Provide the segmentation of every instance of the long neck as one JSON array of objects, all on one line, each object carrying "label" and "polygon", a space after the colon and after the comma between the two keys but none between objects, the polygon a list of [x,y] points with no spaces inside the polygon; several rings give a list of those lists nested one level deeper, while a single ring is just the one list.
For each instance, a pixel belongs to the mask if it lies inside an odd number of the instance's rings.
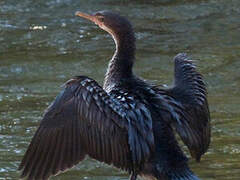
[{"label": "long neck", "polygon": [[111,86],[119,82],[123,79],[130,78],[132,77],[132,68],[134,63],[135,55],[135,40],[134,33],[132,30],[128,30],[130,31],[119,33],[112,33],[113,38],[115,42],[116,48],[115,52],[112,58],[109,63],[106,75],[105,76],[104,86],[105,90],[108,86]]}]

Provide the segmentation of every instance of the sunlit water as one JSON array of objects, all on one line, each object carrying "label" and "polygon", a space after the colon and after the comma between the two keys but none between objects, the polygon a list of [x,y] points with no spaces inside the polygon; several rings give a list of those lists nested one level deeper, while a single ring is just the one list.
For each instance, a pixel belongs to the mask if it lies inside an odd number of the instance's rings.
[{"label": "sunlit water", "polygon": [[[59,92],[63,83],[74,75],[87,75],[101,83],[104,75],[107,64],[114,50],[114,45],[109,35],[102,31],[93,24],[74,16],[74,12],[78,10],[89,12],[106,9],[120,12],[131,20],[135,28],[137,40],[137,51],[135,69],[135,73],[158,84],[170,84],[173,76],[173,65],[172,58],[179,52],[188,52],[197,62],[199,70],[204,76],[208,85],[210,106],[212,121],[212,142],[209,150],[203,158],[201,164],[190,160],[190,165],[193,171],[201,178],[207,180],[237,180],[240,176],[240,52],[240,0],[161,0],[157,1],[139,0],[100,0],[96,1],[58,0],[44,0],[40,1],[22,0],[0,0],[0,7],[0,179],[18,179],[20,173],[16,170],[25,151],[38,125],[44,110]],[[71,170],[52,179],[66,180],[73,179],[111,180],[128,179],[127,174],[104,164],[87,159]]]}]

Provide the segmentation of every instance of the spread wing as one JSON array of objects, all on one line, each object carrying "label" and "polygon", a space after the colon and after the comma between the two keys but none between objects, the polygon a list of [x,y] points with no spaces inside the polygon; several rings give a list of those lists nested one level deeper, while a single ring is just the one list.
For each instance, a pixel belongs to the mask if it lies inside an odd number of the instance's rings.
[{"label": "spread wing", "polygon": [[192,156],[198,161],[200,161],[201,155],[205,153],[209,147],[211,134],[210,117],[207,98],[207,93],[206,86],[204,82],[201,74],[197,72],[192,60],[189,60],[186,54],[180,53],[174,58],[175,64],[175,75],[174,86],[171,88],[163,91],[159,91],[165,98],[167,102],[172,108],[172,114],[174,114],[174,118],[172,118],[172,124],[175,126],[176,130],[185,144],[186,144]]},{"label": "spread wing", "polygon": [[137,105],[133,103],[128,106],[123,106],[120,101],[106,93],[95,81],[87,77],[79,76],[67,82],[66,87],[56,98],[54,102],[48,108],[27,150],[19,167],[20,170],[23,169],[21,177],[27,177],[27,179],[47,179],[51,176],[72,167],[84,158],[86,154],[93,158],[106,163],[111,164],[128,171],[134,171],[139,167],[141,163],[147,160],[154,146],[154,142],[152,132],[151,118],[145,106],[140,103]]}]

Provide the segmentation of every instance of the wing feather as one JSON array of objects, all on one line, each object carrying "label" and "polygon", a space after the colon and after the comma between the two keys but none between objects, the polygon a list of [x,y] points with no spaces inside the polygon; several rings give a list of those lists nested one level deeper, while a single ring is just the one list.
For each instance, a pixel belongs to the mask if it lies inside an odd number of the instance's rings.
[{"label": "wing feather", "polygon": [[93,80],[89,78],[81,76],[73,79],[66,83],[66,88],[57,96],[55,100],[48,108],[29,146],[18,169],[23,169],[21,177],[27,176],[27,179],[47,179],[51,176],[72,167],[84,158],[86,154],[96,159],[126,170],[131,171],[140,167],[142,162],[146,161],[149,157],[154,145],[151,122],[151,117],[145,106],[140,103],[137,105],[126,106],[107,93]]},{"label": "wing feather", "polygon": [[175,75],[174,86],[166,91],[165,92],[165,96],[168,96],[167,103],[171,105],[174,113],[178,114],[178,117],[172,119],[177,131],[184,142],[188,147],[192,156],[199,162],[201,155],[205,153],[209,147],[211,134],[210,120],[210,116],[208,106],[206,85],[205,84],[201,74],[197,72],[192,60],[189,60],[186,54],[182,53],[177,55],[174,59],[175,63]]}]

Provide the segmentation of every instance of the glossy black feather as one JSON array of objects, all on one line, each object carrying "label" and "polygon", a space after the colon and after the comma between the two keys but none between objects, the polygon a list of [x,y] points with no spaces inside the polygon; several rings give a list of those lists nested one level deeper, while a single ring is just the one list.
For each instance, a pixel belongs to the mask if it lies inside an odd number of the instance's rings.
[{"label": "glossy black feather", "polygon": [[211,134],[210,117],[208,106],[207,97],[207,92],[205,84],[201,74],[197,72],[192,60],[189,59],[186,54],[182,53],[177,55],[174,59],[175,65],[175,75],[174,86],[170,89],[163,93],[163,96],[169,96],[168,102],[173,106],[175,112],[179,114],[179,119],[173,118],[173,122],[180,136],[189,149],[192,156],[198,161],[200,160],[202,154],[204,154],[209,147]]},{"label": "glossy black feather", "polygon": [[[131,106],[125,107],[118,101],[112,96],[108,94],[93,80],[86,77],[77,77],[67,82],[65,90],[60,94],[48,109],[43,118],[38,129],[20,166],[23,171],[22,177],[26,176],[30,179],[39,179],[48,177],[71,167],[83,159],[84,155],[87,154],[91,157],[123,169],[130,170],[137,168],[149,158],[154,142],[151,138],[147,139],[144,137],[152,133],[151,126],[147,126],[142,122],[138,123],[144,119],[138,117],[144,116],[144,105],[137,107],[136,106],[133,98],[132,101],[134,109]],[[61,135],[61,142],[59,139]],[[54,147],[60,147],[57,149]],[[122,157],[128,157],[127,159]]]}]

